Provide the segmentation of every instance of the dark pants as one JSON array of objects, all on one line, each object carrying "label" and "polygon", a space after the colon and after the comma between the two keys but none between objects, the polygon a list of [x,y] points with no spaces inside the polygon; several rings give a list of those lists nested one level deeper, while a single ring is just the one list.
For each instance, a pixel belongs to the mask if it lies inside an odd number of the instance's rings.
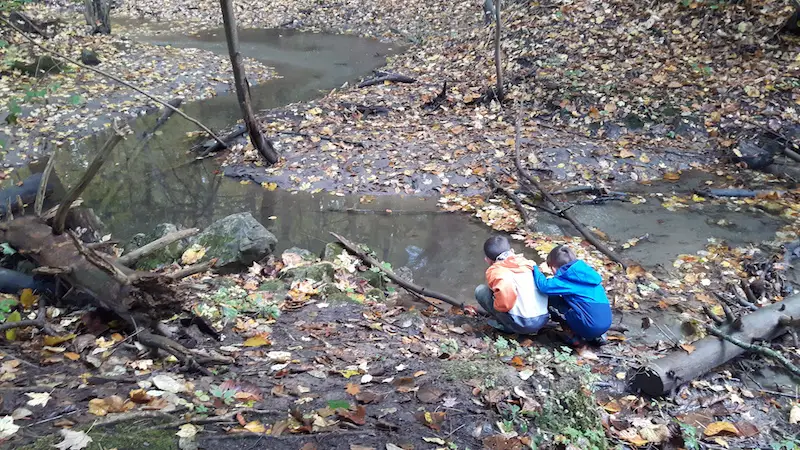
[{"label": "dark pants", "polygon": [[534,334],[547,323],[548,315],[543,315],[532,319],[528,319],[526,323],[522,325],[515,323],[514,319],[507,313],[497,311],[494,307],[494,292],[485,284],[481,284],[475,288],[475,297],[480,306],[493,318],[499,323],[501,331],[510,333],[529,334]]}]

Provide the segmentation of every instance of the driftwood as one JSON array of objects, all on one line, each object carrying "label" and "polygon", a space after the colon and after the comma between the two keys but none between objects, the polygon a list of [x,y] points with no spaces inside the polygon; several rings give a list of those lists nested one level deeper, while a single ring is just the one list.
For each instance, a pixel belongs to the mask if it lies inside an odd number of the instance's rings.
[{"label": "driftwood", "polygon": [[356,87],[362,88],[384,83],[385,82],[412,83],[416,82],[416,79],[406,76],[398,74],[392,73],[379,73],[377,77],[362,82]]},{"label": "driftwood", "polygon": [[271,141],[262,134],[252,109],[249,85],[245,75],[244,64],[239,49],[238,33],[232,0],[220,0],[226,39],[234,76],[234,82],[238,100],[242,113],[244,122],[249,134],[251,142],[262,157],[270,164],[276,164],[280,159]]},{"label": "driftwood", "polygon": [[663,395],[744,353],[749,350],[732,341],[751,345],[753,340],[772,340],[786,333],[788,328],[781,323],[786,322],[785,317],[800,318],[800,294],[786,298],[782,301],[742,316],[732,322],[715,317],[714,322],[721,321],[719,328],[711,327],[708,331],[713,334],[712,328],[731,339],[727,339],[712,335],[693,343],[694,350],[690,353],[684,350],[674,350],[669,354],[633,371],[629,377],[632,389],[653,396]]},{"label": "driftwood", "polygon": [[167,108],[174,110],[174,112],[198,126],[216,141],[224,145],[226,144],[214,133],[206,126],[196,119],[189,116],[166,102],[134,85],[125,81],[118,77],[96,68],[85,65],[68,56],[47,47],[37,42],[32,38],[28,36],[17,27],[6,19],[0,16],[0,23],[4,23],[22,35],[27,40],[37,47],[83,69],[92,71],[123,85],[131,89],[157,103]]},{"label": "driftwood", "polygon": [[385,267],[378,261],[374,258],[358,248],[357,245],[345,238],[335,233],[329,233],[334,237],[350,252],[368,264],[380,270],[387,275],[387,277],[400,286],[419,295],[437,299],[449,304],[463,309],[465,305],[454,298],[445,294],[439,293],[406,281],[395,274],[392,270]]},{"label": "driftwood", "polygon": [[526,183],[535,187],[552,207],[546,207],[536,206],[545,211],[554,214],[569,221],[585,239],[595,247],[599,251],[624,268],[628,266],[625,260],[609,248],[593,233],[574,217],[568,209],[561,206],[559,202],[546,190],[539,181],[535,178],[523,167],[520,157],[521,135],[521,116],[518,114],[515,126],[515,147],[514,162],[520,177],[523,187],[526,181]]},{"label": "driftwood", "polygon": [[168,246],[173,243],[180,240],[196,235],[200,230],[196,228],[191,228],[170,233],[122,256],[116,261],[123,266],[130,266],[134,264],[140,259]]}]

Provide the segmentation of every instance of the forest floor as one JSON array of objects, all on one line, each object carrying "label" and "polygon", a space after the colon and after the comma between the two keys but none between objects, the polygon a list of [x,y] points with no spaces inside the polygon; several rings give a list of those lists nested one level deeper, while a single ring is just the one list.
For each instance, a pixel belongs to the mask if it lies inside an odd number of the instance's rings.
[{"label": "forest floor", "polygon": [[[60,335],[55,339],[25,331],[3,349],[0,371],[4,431],[14,429],[12,447],[39,439],[30,448],[47,448],[63,440],[93,439],[92,448],[174,448],[176,440],[182,448],[333,448],[349,450],[413,448],[528,449],[533,435],[538,448],[606,448],[610,446],[678,448],[795,448],[800,410],[797,391],[754,381],[759,371],[769,371],[762,360],[742,359],[685,386],[665,399],[653,399],[625,392],[625,380],[644,359],[671,351],[693,352],[692,341],[703,337],[701,305],[722,309],[713,292],[725,292],[766,272],[781,272],[781,245],[799,239],[800,191],[775,178],[723,164],[745,136],[766,129],[796,137],[798,90],[796,42],[773,35],[785,10],[765,1],[754,7],[682,7],[680,2],[656,2],[651,9],[632,1],[549,4],[509,2],[503,14],[508,101],[473,103],[493,83],[492,28],[483,26],[481,9],[472,3],[415,1],[393,4],[375,1],[325,6],[306,0],[272,5],[237,1],[242,26],[291,26],[310,30],[346,32],[412,43],[406,52],[391,59],[385,70],[416,78],[414,83],[342,88],[318,100],[263,113],[261,122],[269,133],[289,130],[306,134],[280,143],[285,159],[276,167],[262,168],[249,147],[240,146],[224,156],[228,165],[251,164],[242,174],[264,184],[283,177],[289,189],[372,193],[443,194],[442,208],[474,213],[492,228],[510,233],[541,257],[557,244],[567,242],[602,274],[619,319],[633,313],[670,313],[693,330],[679,336],[657,324],[649,330],[663,336],[645,340],[612,333],[612,343],[600,350],[570,354],[546,333],[538,338],[499,335],[472,317],[415,303],[385,286],[386,302],[354,277],[364,269],[347,256],[333,261],[334,279],[283,280],[285,266],[317,264],[290,256],[252,267],[250,272],[224,276],[200,275],[183,283],[186,309],[208,317],[225,338],[219,343],[192,331],[181,342],[235,356],[236,364],[214,368],[213,377],[181,372],[169,358],[148,356],[93,313],[50,309]],[[506,186],[515,182],[501,171],[511,169],[517,111],[522,111],[523,159],[532,166],[553,171],[547,185],[610,185],[659,179],[679,183],[684,169],[710,170],[727,179],[710,187],[763,187],[758,198],[717,199],[693,193],[634,195],[629,202],[653,201],[678,211],[697,204],[714,202],[773,215],[784,222],[774,241],[739,249],[714,241],[698,255],[682,255],[658,277],[634,264],[625,271],[578,238],[552,237],[527,231],[513,205],[501,198],[486,199],[485,175],[495,173]],[[123,2],[122,11],[184,24],[217,24],[216,1]],[[241,305],[256,298],[271,302],[282,314],[256,314]],[[781,300],[784,285],[777,283],[765,290],[764,305]],[[782,347],[791,356],[800,354],[788,341]],[[57,429],[77,431],[40,439]],[[447,80],[446,100],[435,100]],[[373,107],[361,113],[353,105]],[[613,246],[636,246],[635,240]]]}]

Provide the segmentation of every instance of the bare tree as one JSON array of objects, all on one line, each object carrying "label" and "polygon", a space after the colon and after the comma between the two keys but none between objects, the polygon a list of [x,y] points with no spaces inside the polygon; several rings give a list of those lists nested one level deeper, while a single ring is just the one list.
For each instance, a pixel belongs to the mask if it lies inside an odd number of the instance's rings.
[{"label": "bare tree", "polygon": [[111,30],[110,19],[110,0],[84,0],[85,10],[84,12],[87,24],[92,27],[91,34],[110,34]]},{"label": "bare tree", "polygon": [[276,163],[279,159],[272,142],[264,137],[259,128],[252,110],[249,87],[244,71],[244,65],[239,50],[238,33],[232,0],[220,0],[228,48],[233,70],[235,86],[244,121],[252,143],[265,160],[272,164]]},{"label": "bare tree", "polygon": [[501,37],[501,0],[496,0],[495,9],[495,40],[494,44],[495,56],[496,82],[495,95],[501,101],[504,97],[503,84],[502,56],[500,47]]}]

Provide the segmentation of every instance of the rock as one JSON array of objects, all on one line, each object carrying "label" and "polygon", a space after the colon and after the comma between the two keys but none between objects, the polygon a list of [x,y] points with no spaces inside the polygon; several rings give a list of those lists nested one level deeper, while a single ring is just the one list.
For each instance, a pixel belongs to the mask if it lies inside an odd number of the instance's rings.
[{"label": "rock", "polygon": [[82,63],[88,66],[95,66],[100,64],[101,62],[96,52],[90,50],[84,49],[81,53],[80,59]]},{"label": "rock", "polygon": [[357,273],[358,277],[365,279],[369,284],[371,286],[377,289],[383,290],[386,286],[386,284],[383,273],[378,270],[367,269],[367,270]]},{"label": "rock", "polygon": [[739,142],[738,147],[738,155],[735,156],[734,161],[745,163],[749,169],[760,170],[770,165],[774,160],[773,154],[753,141],[745,140]]},{"label": "rock", "polygon": [[689,139],[706,138],[708,137],[708,133],[705,128],[705,126],[699,119],[692,117],[687,117],[677,116],[673,121],[674,132],[678,136]]},{"label": "rock", "polygon": [[343,246],[337,242],[333,242],[326,244],[322,254],[322,260],[333,262],[340,254],[346,251]]},{"label": "rock", "polygon": [[631,130],[640,130],[644,128],[645,124],[641,117],[638,115],[633,113],[629,113],[624,119],[627,128]]},{"label": "rock", "polygon": [[63,63],[55,58],[46,55],[37,57],[35,61],[29,64],[26,64],[20,61],[13,61],[12,68],[22,71],[22,72],[34,77],[42,76],[46,74],[56,74],[61,73]]},{"label": "rock", "polygon": [[406,266],[401,266],[394,270],[395,275],[396,275],[403,280],[407,281],[409,283],[413,283],[413,273],[412,269]]},{"label": "rock", "polygon": [[199,234],[192,242],[201,245],[207,249],[202,260],[209,260],[213,258],[218,258],[217,267],[221,267],[233,265],[243,265],[248,266],[272,253],[277,243],[277,238],[262,225],[252,217],[251,213],[247,212],[228,216],[213,223]]},{"label": "rock", "polygon": [[316,281],[332,282],[334,278],[334,274],[335,270],[332,263],[325,261],[314,264],[306,265],[285,269],[284,276],[290,279],[310,279]]},{"label": "rock", "polygon": [[289,263],[287,261],[294,263],[292,265],[303,262],[304,261],[308,262],[312,262],[317,259],[316,255],[312,252],[308,250],[297,247],[293,247],[286,250],[281,254],[281,258],[285,265]]}]

